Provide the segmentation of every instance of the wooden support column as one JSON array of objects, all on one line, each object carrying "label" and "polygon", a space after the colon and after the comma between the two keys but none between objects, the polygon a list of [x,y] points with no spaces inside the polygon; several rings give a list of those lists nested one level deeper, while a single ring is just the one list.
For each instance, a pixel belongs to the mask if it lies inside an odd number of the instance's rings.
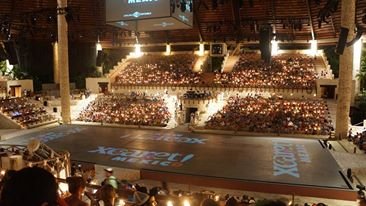
[{"label": "wooden support column", "polygon": [[61,105],[61,115],[63,123],[67,124],[71,123],[70,100],[69,70],[68,49],[68,27],[67,22],[65,17],[66,17],[67,0],[57,0],[58,5],[57,9],[58,9],[57,15],[58,13],[57,21],[58,19],[58,56],[59,54],[58,63],[60,75],[60,83]]},{"label": "wooden support column", "polygon": [[[340,61],[338,91],[337,108],[336,117],[336,129],[335,134],[338,139],[347,138],[349,122],[349,115],[351,102],[353,69],[353,46],[348,47],[346,46],[344,53],[340,57]],[[341,21],[341,26],[349,29],[348,39],[347,42],[351,41],[354,36],[353,32],[355,27],[355,10],[356,0],[342,0]]]}]

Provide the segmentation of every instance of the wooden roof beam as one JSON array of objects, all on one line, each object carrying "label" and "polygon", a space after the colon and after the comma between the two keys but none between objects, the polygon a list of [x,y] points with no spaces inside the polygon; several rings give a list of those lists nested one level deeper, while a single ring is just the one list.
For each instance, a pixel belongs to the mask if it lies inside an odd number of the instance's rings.
[{"label": "wooden roof beam", "polygon": [[233,23],[234,34],[236,35],[236,39],[239,40],[241,35],[241,26],[240,9],[240,5],[239,1],[241,0],[231,0],[232,16],[233,16],[234,24]]},{"label": "wooden roof beam", "polygon": [[312,19],[311,10],[310,3],[311,3],[310,1],[312,0],[305,0],[307,8],[307,12],[309,17],[309,21],[311,32],[312,40],[316,40],[315,39],[314,27]]},{"label": "wooden roof beam", "polygon": [[197,25],[198,29],[198,34],[200,41],[201,42],[205,41],[204,40],[202,33],[202,30],[200,21],[198,16],[199,10],[201,3],[202,0],[197,1],[199,2],[195,1],[193,6],[194,8],[193,14],[195,23]]}]

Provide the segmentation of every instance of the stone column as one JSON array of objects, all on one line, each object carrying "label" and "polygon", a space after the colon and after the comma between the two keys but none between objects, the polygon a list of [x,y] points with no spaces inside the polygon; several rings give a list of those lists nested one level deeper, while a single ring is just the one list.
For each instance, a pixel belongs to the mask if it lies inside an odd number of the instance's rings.
[{"label": "stone column", "polygon": [[60,79],[59,75],[60,75],[58,63],[59,62],[58,49],[58,45],[57,41],[52,44],[53,46],[53,61],[54,65],[53,63],[54,78],[54,82],[55,84],[59,84],[60,83]]},{"label": "stone column", "polygon": [[61,116],[64,124],[71,124],[70,99],[69,71],[68,50],[68,27],[67,22],[65,16],[66,15],[65,10],[67,6],[67,0],[57,0],[58,6],[58,15],[57,19],[58,21],[58,52],[59,62],[58,60],[60,79],[60,84],[61,106]]},{"label": "stone column", "polygon": [[[338,139],[347,138],[349,122],[349,116],[351,100],[352,89],[353,55],[353,46],[345,48],[343,55],[340,55],[339,73],[338,92],[337,106],[336,119],[336,129],[335,134]],[[356,0],[342,0],[341,20],[341,26],[349,29],[348,39],[347,42],[348,42],[354,37],[355,19],[355,6]]]}]

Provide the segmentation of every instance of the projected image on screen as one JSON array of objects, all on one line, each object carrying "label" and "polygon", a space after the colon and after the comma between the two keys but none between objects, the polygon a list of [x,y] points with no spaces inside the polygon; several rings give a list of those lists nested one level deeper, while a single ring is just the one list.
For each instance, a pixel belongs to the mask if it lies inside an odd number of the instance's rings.
[{"label": "projected image on screen", "polygon": [[154,18],[170,16],[170,0],[106,0],[106,22],[125,20],[134,20]]},{"label": "projected image on screen", "polygon": [[171,7],[172,9],[172,16],[174,17],[183,23],[191,26],[193,25],[193,0],[174,0],[170,3],[172,3]]}]

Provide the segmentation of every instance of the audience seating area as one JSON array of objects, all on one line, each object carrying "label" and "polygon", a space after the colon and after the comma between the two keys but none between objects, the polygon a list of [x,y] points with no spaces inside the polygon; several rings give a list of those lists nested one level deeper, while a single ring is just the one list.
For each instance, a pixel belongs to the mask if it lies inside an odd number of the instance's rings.
[{"label": "audience seating area", "polygon": [[333,129],[326,104],[323,100],[290,99],[283,99],[275,96],[268,98],[256,95],[250,96],[249,95],[245,97],[230,97],[223,109],[211,116],[206,123],[205,127],[209,129],[216,129],[240,131],[272,133],[324,135],[328,135]]},{"label": "audience seating area", "polygon": [[16,122],[23,127],[30,127],[50,121],[55,120],[55,117],[52,115],[47,113],[44,107],[41,107],[36,104],[30,102],[29,98],[22,97],[20,98],[0,98],[0,108],[2,113],[10,118]]},{"label": "audience seating area", "polygon": [[114,86],[129,85],[151,85],[174,86],[186,86],[198,84],[201,82],[199,74],[192,71],[192,69],[196,60],[195,56],[192,54],[177,54],[169,56],[157,55],[146,55],[137,59],[130,59],[131,63],[123,70],[117,75],[116,79]]},{"label": "audience seating area", "polygon": [[82,111],[78,119],[79,121],[94,122],[101,122],[118,124],[129,125],[156,126],[165,127],[170,119],[170,114],[164,100],[159,97],[148,97],[144,95],[139,95],[133,94],[129,95],[117,94],[113,94],[107,95],[98,96],[94,101],[90,103],[86,109]]},{"label": "audience seating area", "polygon": [[229,73],[216,73],[215,80],[215,85],[227,87],[239,87],[262,88],[286,88],[303,89],[314,88],[317,75],[314,67],[314,63],[312,58],[305,55],[295,54],[286,54],[273,57],[271,63],[267,66],[260,58],[259,54],[255,53],[249,53],[245,54],[242,54],[238,62],[234,66],[233,71]]},{"label": "audience seating area", "polygon": [[138,59],[131,59],[129,65],[118,74],[113,85],[117,88],[121,86],[137,85],[138,86],[204,86],[227,87],[264,88],[308,89],[313,89],[315,86],[315,81],[319,76],[316,72],[313,58],[303,54],[283,54],[272,58],[272,62],[268,65],[261,60],[259,54],[255,53],[246,53],[241,55],[239,60],[235,65],[232,72],[228,73],[222,73],[216,72],[213,81],[205,81],[202,74],[193,72],[192,69],[196,59],[193,54],[178,54],[170,56],[156,55],[146,55]]}]

